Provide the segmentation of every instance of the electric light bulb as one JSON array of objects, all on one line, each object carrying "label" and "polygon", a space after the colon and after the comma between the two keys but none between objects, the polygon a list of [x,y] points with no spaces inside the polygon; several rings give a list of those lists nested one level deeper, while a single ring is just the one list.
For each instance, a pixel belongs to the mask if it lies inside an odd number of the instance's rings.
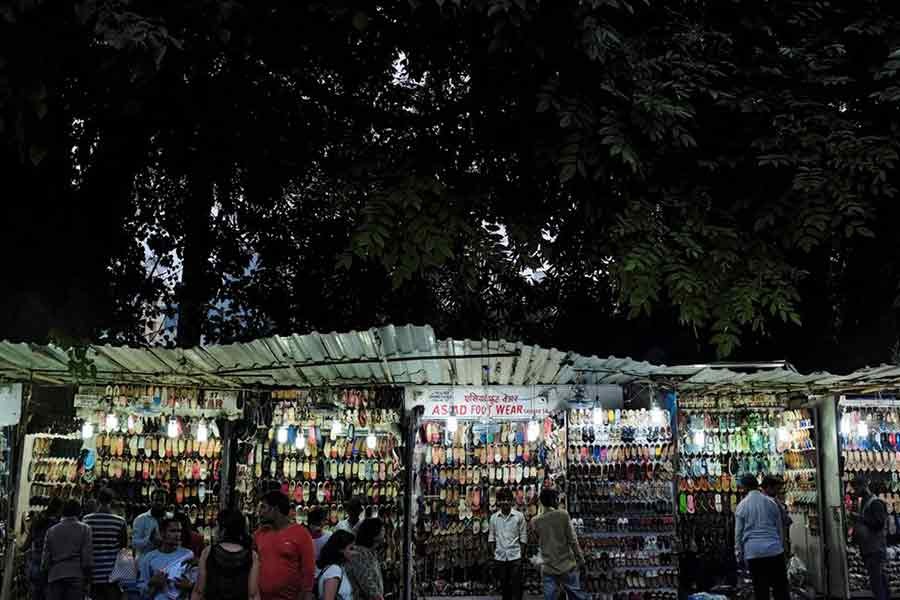
[{"label": "electric light bulb", "polygon": [[302,427],[297,433],[294,443],[296,449],[301,450],[305,448],[306,444],[306,438],[304,434],[303,436]]},{"label": "electric light bulb", "polygon": [[537,440],[539,436],[540,430],[539,423],[535,420],[531,420],[528,425],[527,430],[527,437],[529,442],[533,442]]},{"label": "electric light bulb", "polygon": [[108,432],[112,432],[118,430],[118,419],[115,414],[109,413],[106,417],[105,425]]},{"label": "electric light bulb", "polygon": [[127,420],[127,428],[130,432],[134,430],[135,423],[134,418],[132,415],[128,415]]},{"label": "electric light bulb", "polygon": [[664,415],[662,410],[657,407],[653,407],[650,411],[650,421],[653,426],[662,426],[664,423]]},{"label": "electric light bulb", "polygon": [[603,421],[604,413],[605,411],[601,408],[595,407],[592,412],[592,420],[594,425],[602,425]]},{"label": "electric light bulb", "polygon": [[198,426],[197,431],[197,442],[203,443],[207,442],[209,433],[207,425],[205,420],[201,420]]},{"label": "electric light bulb", "polygon": [[94,428],[93,423],[89,421],[85,421],[82,426],[82,430],[81,431],[83,439],[90,439],[94,434]]},{"label": "electric light bulb", "polygon": [[868,437],[869,433],[869,428],[867,422],[863,421],[860,421],[857,426],[857,435],[860,437]]},{"label": "electric light bulb", "polygon": [[457,432],[458,426],[458,419],[455,415],[451,415],[447,420],[446,427],[448,432],[453,433]]},{"label": "electric light bulb", "polygon": [[282,426],[278,429],[277,436],[277,440],[279,444],[286,444],[288,440],[288,429],[286,426]]},{"label": "electric light bulb", "polygon": [[167,428],[167,434],[169,438],[174,438],[178,437],[179,433],[179,426],[177,421],[173,416],[169,421]]},{"label": "electric light bulb", "polygon": [[374,432],[370,432],[366,437],[366,441],[367,449],[372,450],[376,449],[377,445],[377,438]]},{"label": "electric light bulb", "polygon": [[784,443],[789,443],[792,438],[790,432],[784,427],[778,427],[778,438],[779,442]]},{"label": "electric light bulb", "polygon": [[702,430],[696,430],[693,435],[693,439],[694,445],[702,448],[705,444],[705,432]]},{"label": "electric light bulb", "polygon": [[343,428],[342,424],[338,419],[333,419],[331,427],[331,439],[334,440],[343,433]]},{"label": "electric light bulb", "polygon": [[841,435],[848,436],[852,433],[852,428],[851,421],[848,415],[844,415],[841,419],[840,430]]}]

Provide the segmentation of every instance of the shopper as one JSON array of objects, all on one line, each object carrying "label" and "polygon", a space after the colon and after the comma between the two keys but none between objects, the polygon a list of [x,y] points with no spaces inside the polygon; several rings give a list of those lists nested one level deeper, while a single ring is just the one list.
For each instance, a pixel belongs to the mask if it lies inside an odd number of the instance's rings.
[{"label": "shopper", "polygon": [[544,488],[540,494],[540,500],[545,509],[544,513],[531,520],[531,526],[538,540],[543,561],[542,570],[544,594],[545,600],[555,600],[560,589],[564,590],[567,597],[573,600],[587,600],[589,595],[581,589],[579,569],[584,565],[584,558],[568,512],[559,508],[558,495],[554,489]]},{"label": "shopper", "polygon": [[888,516],[886,504],[871,492],[867,478],[860,474],[851,483],[851,492],[859,503],[859,512],[852,512],[851,515],[854,520],[853,531],[853,540],[858,545],[861,556],[869,575],[871,591],[875,600],[890,600],[890,591],[887,576],[884,569],[886,558],[886,525]]},{"label": "shopper", "polygon": [[199,564],[199,576],[191,600],[259,600],[259,560],[257,552],[253,549],[245,518],[241,512],[233,509],[220,511],[217,521],[216,542],[202,552]]},{"label": "shopper", "polygon": [[346,504],[347,519],[339,521],[336,526],[336,530],[343,530],[353,534],[356,534],[356,527],[360,524],[363,511],[363,506],[359,497],[352,497]]},{"label": "shopper", "polygon": [[196,530],[191,521],[189,516],[184,512],[175,512],[175,518],[181,523],[182,529],[182,538],[181,545],[191,551],[195,557],[199,557],[203,552],[205,546],[205,542],[202,535]]},{"label": "shopper", "polygon": [[139,560],[139,574],[138,585],[142,598],[150,600],[180,600],[188,598],[193,588],[193,582],[190,576],[191,563],[194,557],[191,551],[181,546],[182,535],[181,524],[176,518],[163,518],[159,525],[160,537],[160,547],[147,553]]},{"label": "shopper", "polygon": [[47,588],[46,599],[51,600],[82,600],[89,590],[93,564],[92,535],[91,528],[78,520],[82,509],[78,500],[70,499],[64,504],[61,521],[48,530],[42,552],[42,569],[47,575]]},{"label": "shopper", "polygon": [[354,538],[353,534],[344,530],[337,530],[323,548],[318,563],[319,573],[316,579],[317,593],[317,600],[353,600],[353,584],[344,569],[344,564],[352,558],[354,551]]},{"label": "shopper", "polygon": [[158,547],[160,543],[160,522],[165,515],[165,507],[168,496],[163,489],[155,489],[151,495],[151,505],[149,510],[135,518],[133,525],[133,543],[137,559]]},{"label": "shopper", "polygon": [[[32,600],[46,600],[47,574],[42,568],[43,551],[47,533],[49,529],[58,523],[62,512],[63,502],[59,497],[54,497],[49,502],[46,509],[33,518],[29,532],[23,544],[28,550],[27,566]],[[34,500],[31,504],[37,504]]]},{"label": "shopper", "polygon": [[782,498],[782,494],[784,483],[780,477],[771,475],[766,475],[763,479],[761,486],[763,493],[777,504],[781,513],[782,521],[782,534],[784,553],[786,560],[790,555],[791,551],[790,536],[790,528],[793,522],[789,514],[786,504]]},{"label": "shopper", "polygon": [[321,507],[314,507],[309,511],[307,524],[313,543],[315,551],[315,559],[318,560],[321,550],[330,538],[332,534],[323,530],[324,525],[327,518],[327,512]]},{"label": "shopper", "polygon": [[789,592],[782,535],[783,527],[783,519],[781,511],[775,501],[760,492],[756,475],[748,474],[741,478],[740,485],[747,495],[738,505],[735,514],[735,552],[738,565],[747,564],[753,583],[755,600],[769,600],[771,591],[775,600],[789,600]]},{"label": "shopper", "polygon": [[384,523],[378,518],[369,518],[363,520],[358,526],[353,552],[345,563],[346,572],[351,581],[354,598],[358,600],[384,600],[384,584],[379,555],[379,551],[385,546]]},{"label": "shopper", "polygon": [[111,489],[105,488],[98,493],[98,505],[96,511],[88,514],[83,518],[83,522],[91,528],[93,548],[93,563],[92,586],[93,600],[120,600],[121,592],[118,583],[110,583],[109,578],[120,550],[127,547],[128,541],[127,524],[124,518],[113,513],[112,505],[114,494]]},{"label": "shopper", "polygon": [[260,596],[262,600],[311,600],[315,571],[315,552],[313,542],[307,528],[289,521],[290,502],[286,495],[279,491],[271,491],[264,495],[258,506],[258,515],[261,526],[256,532],[254,538],[256,548],[259,554],[260,571],[259,576]]},{"label": "shopper", "polygon": [[513,496],[511,490],[503,489],[498,492],[497,500],[499,507],[499,511],[493,514],[490,520],[488,540],[492,547],[495,565],[495,572],[499,578],[499,582],[503,600],[520,600],[522,595],[522,562],[525,555],[524,548],[527,543],[527,534],[526,521],[523,514],[513,509]]}]

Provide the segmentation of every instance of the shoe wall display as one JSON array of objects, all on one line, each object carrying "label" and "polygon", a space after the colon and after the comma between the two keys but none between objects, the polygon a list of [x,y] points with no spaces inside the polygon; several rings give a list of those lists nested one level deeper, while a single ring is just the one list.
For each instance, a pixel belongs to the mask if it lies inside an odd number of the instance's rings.
[{"label": "shoe wall display", "polygon": [[[842,401],[838,436],[842,458],[842,480],[844,495],[845,524],[852,528],[853,519],[847,513],[860,511],[859,501],[849,495],[849,483],[860,473],[867,477],[872,492],[885,502],[888,512],[887,527],[888,559],[885,563],[891,589],[894,594],[900,593],[900,569],[894,567],[900,559],[900,401],[879,399],[870,401]],[[849,589],[851,593],[870,591],[870,586],[867,571],[856,546],[850,545],[847,549]]]},{"label": "shoe wall display", "polygon": [[[740,500],[738,481],[743,474],[755,474],[760,480],[766,475],[780,477],[784,483],[784,503],[795,524],[793,531],[797,531],[797,522],[804,536],[819,536],[817,446],[812,413],[807,409],[788,410],[785,399],[765,394],[746,395],[690,396],[679,399],[678,531],[683,551],[682,586],[688,590],[707,590],[719,583],[734,583],[736,568],[734,557],[734,513]],[[809,540],[802,540],[801,548],[806,546]]]},{"label": "shoe wall display", "polygon": [[[529,520],[540,512],[539,495],[543,485],[551,485],[555,474],[550,468],[564,455],[564,444],[560,444],[561,417],[546,417],[541,423],[524,421],[499,422],[459,421],[455,430],[448,429],[446,421],[422,421],[419,426],[415,451],[415,576],[418,596],[443,596],[452,595],[481,596],[497,593],[495,575],[492,571],[493,557],[488,547],[489,518],[498,510],[497,497],[499,490],[507,489],[513,493],[515,508]],[[523,571],[523,591],[527,594],[540,594],[542,590],[537,570],[526,567]],[[536,552],[534,546],[528,546],[529,557]]]},{"label": "shoe wall display", "polygon": [[305,524],[311,507],[324,507],[328,515],[327,530],[346,517],[344,505],[351,497],[361,498],[368,517],[379,517],[385,523],[386,551],[382,564],[386,588],[394,585],[395,594],[401,585],[404,511],[404,451],[400,417],[403,404],[403,389],[381,387],[372,389],[280,390],[262,396],[256,401],[250,417],[254,424],[238,445],[236,496],[238,504],[247,516],[252,528],[256,526],[256,509],[260,497],[271,489],[279,489],[291,499],[298,523]]},{"label": "shoe wall display", "polygon": [[568,508],[588,564],[582,586],[594,598],[602,600],[625,598],[629,600],[674,599],[678,597],[678,569],[674,495],[674,446],[669,412],[661,409],[623,410],[608,410],[601,407],[584,407],[568,411],[568,449],[567,488]]}]

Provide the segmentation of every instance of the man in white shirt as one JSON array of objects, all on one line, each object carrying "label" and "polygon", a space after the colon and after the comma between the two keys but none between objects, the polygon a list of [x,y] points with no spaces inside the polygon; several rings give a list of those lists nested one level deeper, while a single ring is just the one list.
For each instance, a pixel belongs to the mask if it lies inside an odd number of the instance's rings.
[{"label": "man in white shirt", "polygon": [[522,594],[522,563],[525,553],[524,548],[527,543],[527,534],[526,521],[523,514],[512,509],[513,499],[511,491],[505,489],[498,491],[498,503],[500,510],[491,516],[489,530],[489,542],[492,546],[496,568],[496,573],[499,578],[502,595],[502,600],[521,600]]},{"label": "man in white shirt", "polygon": [[749,474],[743,476],[740,481],[740,487],[748,493],[738,505],[735,514],[735,553],[738,566],[745,562],[750,572],[753,583],[755,600],[770,600],[774,595],[774,600],[789,600],[789,589],[784,558],[783,531],[783,516],[776,502],[760,492],[756,475]]}]

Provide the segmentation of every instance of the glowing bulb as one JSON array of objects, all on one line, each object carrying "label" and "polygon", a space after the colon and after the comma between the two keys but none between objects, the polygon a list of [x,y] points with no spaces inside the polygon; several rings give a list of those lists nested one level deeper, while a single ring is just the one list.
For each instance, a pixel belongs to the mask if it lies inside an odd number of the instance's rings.
[{"label": "glowing bulb", "polygon": [[851,434],[852,430],[851,419],[850,421],[849,415],[844,415],[841,420],[840,431],[841,435],[848,436]]},{"label": "glowing bulb", "polygon": [[294,443],[296,449],[301,450],[305,448],[306,444],[306,437],[301,433],[303,433],[301,428],[297,433]]},{"label": "glowing bulb", "polygon": [[446,427],[448,432],[453,433],[457,432],[458,426],[458,419],[455,415],[451,415],[447,420]]},{"label": "glowing bulb", "polygon": [[695,446],[701,447],[705,446],[705,432],[702,430],[698,430],[693,433],[693,441]]},{"label": "glowing bulb", "polygon": [[790,432],[784,427],[779,427],[777,431],[778,437],[779,442],[784,443],[790,443],[792,438]]},{"label": "glowing bulb", "polygon": [[179,434],[179,428],[177,420],[173,416],[169,421],[167,428],[167,434],[169,438],[177,438]]},{"label": "glowing bulb", "polygon": [[535,420],[531,420],[528,425],[527,430],[527,437],[529,442],[533,442],[537,440],[539,436],[540,430],[539,423]]},{"label": "glowing bulb", "polygon": [[197,442],[203,443],[207,442],[209,433],[207,425],[205,420],[201,420],[198,426],[197,431]]},{"label": "glowing bulb", "polygon": [[82,426],[81,432],[83,439],[90,439],[94,434],[94,428],[93,424],[89,421],[85,421]]},{"label": "glowing bulb", "polygon": [[105,425],[108,432],[112,432],[118,429],[118,419],[115,414],[109,413],[106,417]]},{"label": "glowing bulb", "polygon": [[288,429],[286,426],[282,426],[278,429],[277,436],[277,440],[279,444],[286,444],[288,440]]},{"label": "glowing bulb", "polygon": [[605,411],[601,408],[597,407],[592,410],[592,420],[594,425],[602,425],[603,421],[604,413]]},{"label": "glowing bulb", "polygon": [[371,450],[375,450],[377,446],[377,438],[374,432],[370,432],[366,437],[366,441],[367,449]]},{"label": "glowing bulb", "polygon": [[652,425],[657,426],[662,426],[664,423],[664,415],[662,410],[657,407],[653,407],[650,411],[650,420]]},{"label": "glowing bulb", "polygon": [[130,415],[127,418],[127,425],[128,431],[133,431],[135,426],[134,416]]},{"label": "glowing bulb", "polygon": [[857,435],[860,437],[868,437],[869,433],[869,428],[867,422],[863,421],[860,421],[857,426]]},{"label": "glowing bulb", "polygon": [[343,428],[342,424],[339,420],[335,419],[332,422],[330,435],[332,440],[334,440],[343,433]]}]

